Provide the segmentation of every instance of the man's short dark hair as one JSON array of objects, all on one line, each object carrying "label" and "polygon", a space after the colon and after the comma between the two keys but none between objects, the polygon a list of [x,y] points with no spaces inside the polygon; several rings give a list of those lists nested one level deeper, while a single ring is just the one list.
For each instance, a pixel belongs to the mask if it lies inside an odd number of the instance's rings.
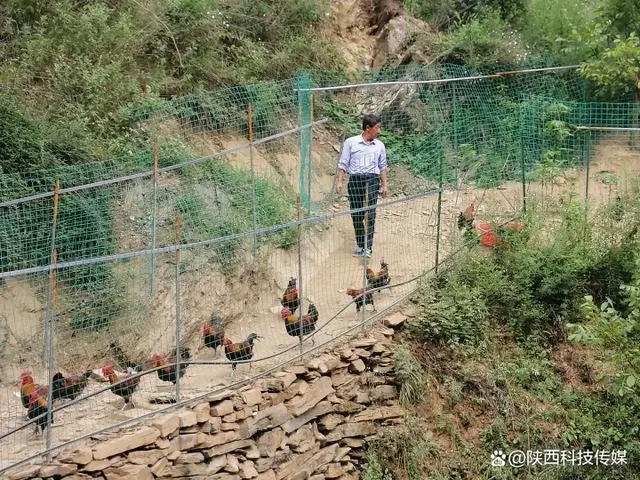
[{"label": "man's short dark hair", "polygon": [[380,124],[382,120],[379,116],[375,115],[365,115],[362,120],[362,130],[364,131],[368,127],[373,127],[378,124]]}]

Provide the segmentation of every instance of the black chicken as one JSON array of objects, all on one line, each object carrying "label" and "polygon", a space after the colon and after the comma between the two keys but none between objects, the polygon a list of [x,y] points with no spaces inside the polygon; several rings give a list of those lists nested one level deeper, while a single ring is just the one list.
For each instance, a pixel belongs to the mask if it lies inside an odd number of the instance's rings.
[{"label": "black chicken", "polygon": [[58,372],[52,377],[52,398],[54,401],[58,399],[68,399],[72,400],[76,398],[80,395],[87,385],[88,379],[91,375],[93,371],[89,370],[82,374],[69,377],[64,377],[62,373]]},{"label": "black chicken", "polygon": [[204,345],[210,349],[212,347],[217,354],[217,348],[222,346],[225,335],[225,331],[222,324],[222,319],[218,314],[214,314],[209,322],[205,323],[202,330]]},{"label": "black chicken", "polygon": [[[176,359],[177,357],[175,348],[170,359],[165,355],[153,354],[152,359],[153,367],[165,367],[158,370],[157,371],[158,378],[163,381],[170,382],[175,384],[177,380],[177,370]],[[189,364],[188,361],[191,357],[189,348],[181,348],[181,357],[179,377],[183,377]]]},{"label": "black chicken", "polygon": [[250,333],[244,342],[236,343],[234,344],[231,339],[225,337],[223,341],[225,349],[225,356],[232,364],[232,375],[235,371],[237,362],[250,360],[253,356],[253,344],[256,339],[260,339],[264,338],[254,333]]}]

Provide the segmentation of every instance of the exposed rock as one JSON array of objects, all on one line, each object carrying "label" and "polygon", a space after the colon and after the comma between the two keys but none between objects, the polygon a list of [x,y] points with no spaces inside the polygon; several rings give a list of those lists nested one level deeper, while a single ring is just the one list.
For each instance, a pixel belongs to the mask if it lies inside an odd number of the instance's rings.
[{"label": "exposed rock", "polygon": [[286,433],[290,433],[296,430],[306,423],[322,415],[332,412],[334,408],[333,404],[328,401],[321,401],[314,407],[303,414],[282,424],[282,428]]},{"label": "exposed rock", "polygon": [[179,422],[181,428],[190,427],[198,423],[196,413],[192,410],[183,410],[178,414]]},{"label": "exposed rock", "polygon": [[372,402],[377,402],[397,398],[397,394],[396,389],[393,385],[381,385],[375,387],[370,393],[370,398]]},{"label": "exposed rock", "polygon": [[153,480],[154,477],[151,471],[147,466],[141,465],[133,465],[129,464],[119,467],[112,467],[104,471],[104,475],[107,480]]},{"label": "exposed rock", "polygon": [[365,410],[351,417],[351,421],[355,422],[381,420],[391,418],[404,416],[404,410],[399,406],[391,406],[387,407],[380,407],[375,409]]},{"label": "exposed rock", "polygon": [[180,423],[179,418],[177,414],[171,414],[160,418],[153,421],[152,425],[158,429],[161,437],[166,437],[178,430]]},{"label": "exposed rock", "polygon": [[69,451],[62,451],[56,456],[56,460],[62,463],[74,463],[80,465],[85,465],[93,460],[93,453],[90,447],[84,447]]},{"label": "exposed rock", "polygon": [[39,471],[39,476],[43,478],[47,478],[57,476],[62,477],[70,475],[77,471],[78,467],[74,464],[52,464],[50,465],[46,465],[41,467]]},{"label": "exposed rock", "polygon": [[157,461],[169,454],[169,450],[151,449],[153,450],[138,450],[130,452],[127,457],[128,462],[133,464],[148,465],[154,465]]},{"label": "exposed rock", "polygon": [[390,316],[385,318],[383,322],[384,325],[391,328],[397,328],[403,325],[407,320],[407,316],[400,312],[396,312]]},{"label": "exposed rock", "polygon": [[289,402],[288,407],[289,411],[295,416],[299,416],[312,408],[334,391],[330,377],[321,377],[311,385],[308,391],[299,397],[295,397]]},{"label": "exposed rock", "polygon": [[[252,389],[242,393],[241,392],[241,396],[245,404],[249,407],[256,405],[262,402],[263,398],[262,397],[262,390],[258,389]],[[281,389],[277,391],[281,391]]]},{"label": "exposed rock", "polygon": [[193,411],[195,414],[197,423],[200,424],[208,421],[210,417],[210,407],[208,402],[202,403],[193,407]]},{"label": "exposed rock", "polygon": [[105,442],[97,444],[93,449],[93,458],[99,460],[107,458],[139,447],[148,445],[154,442],[160,436],[160,432],[157,428],[149,427],[144,427],[138,432]]},{"label": "exposed rock", "polygon": [[220,402],[210,408],[210,417],[222,417],[234,412],[234,406],[232,401],[227,399]]},{"label": "exposed rock", "polygon": [[280,428],[276,428],[266,432],[258,437],[256,444],[260,453],[260,455],[268,457],[273,457],[276,451],[280,446],[284,438],[284,431]]}]

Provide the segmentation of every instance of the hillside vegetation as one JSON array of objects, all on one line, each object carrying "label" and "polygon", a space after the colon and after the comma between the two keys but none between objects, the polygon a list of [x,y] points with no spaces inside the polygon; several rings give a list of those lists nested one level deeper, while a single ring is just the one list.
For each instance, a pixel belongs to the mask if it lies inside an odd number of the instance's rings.
[{"label": "hillside vegetation", "polygon": [[[223,87],[293,77],[299,67],[343,72],[354,71],[340,55],[341,49],[350,39],[331,35],[333,23],[358,12],[333,11],[330,0],[239,0],[62,0],[54,3],[38,0],[9,0],[0,4],[0,84],[5,95],[0,98],[3,137],[0,143],[0,168],[6,173],[121,156],[137,142],[130,130],[140,119],[140,114],[165,99]],[[429,27],[410,30],[406,48],[418,48],[429,62],[457,63],[473,67],[488,67],[546,63],[561,64],[584,62],[583,75],[593,81],[600,95],[630,100],[638,85],[639,15],[634,0],[572,0],[560,3],[549,0],[440,0],[435,2],[416,0],[362,0],[360,7],[369,17],[371,40],[394,15],[414,16],[428,23]],[[393,67],[397,60],[389,59],[387,65]],[[356,68],[366,67],[362,58]]]}]

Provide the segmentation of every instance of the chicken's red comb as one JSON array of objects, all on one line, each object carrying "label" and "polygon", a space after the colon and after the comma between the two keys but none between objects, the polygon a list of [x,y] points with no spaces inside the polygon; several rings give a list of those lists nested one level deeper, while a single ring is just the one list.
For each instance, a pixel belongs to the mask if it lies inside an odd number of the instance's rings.
[{"label": "chicken's red comb", "polygon": [[281,317],[286,320],[288,316],[290,316],[292,313],[290,308],[286,306],[282,306],[284,307],[281,310]]},{"label": "chicken's red comb", "polygon": [[23,378],[32,376],[32,372],[26,370],[21,373],[20,377]]},{"label": "chicken's red comb", "polygon": [[105,375],[109,375],[114,372],[113,367],[112,365],[106,365],[102,367],[102,374]]}]

